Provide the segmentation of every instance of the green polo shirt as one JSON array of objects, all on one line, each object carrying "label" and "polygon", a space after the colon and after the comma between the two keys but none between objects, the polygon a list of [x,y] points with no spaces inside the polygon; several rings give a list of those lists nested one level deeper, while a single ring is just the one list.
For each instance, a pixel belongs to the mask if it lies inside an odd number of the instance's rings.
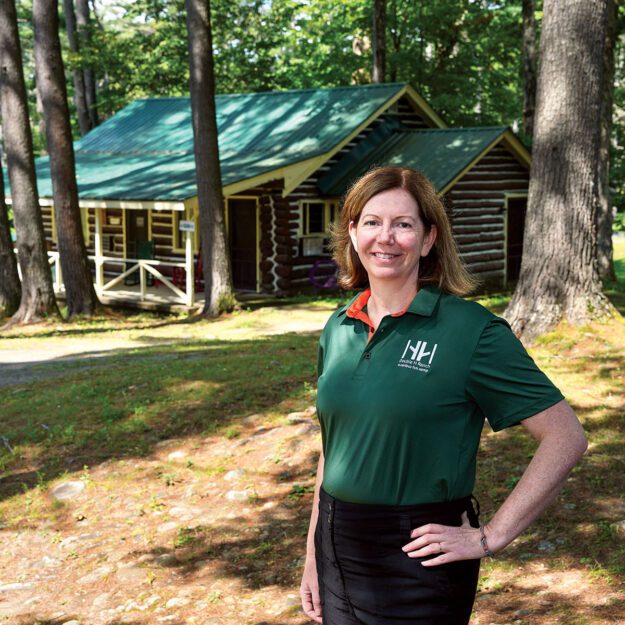
[{"label": "green polo shirt", "polygon": [[372,335],[361,314],[353,314],[355,302],[338,310],[329,318],[320,338],[317,405],[325,458],[323,489],[334,497],[347,502],[402,505],[450,500],[470,495],[474,487],[477,452],[485,417],[495,431],[517,424],[562,400],[562,394],[539,369],[512,332],[506,321],[494,315],[481,306],[431,287],[421,288],[404,314],[384,317]]}]

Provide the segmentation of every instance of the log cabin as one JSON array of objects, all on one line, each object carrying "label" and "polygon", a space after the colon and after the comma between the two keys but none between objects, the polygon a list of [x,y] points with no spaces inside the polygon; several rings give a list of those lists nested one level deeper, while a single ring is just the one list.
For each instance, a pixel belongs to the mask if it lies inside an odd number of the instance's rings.
[{"label": "log cabin", "polygon": [[[501,288],[518,278],[531,155],[510,129],[505,127],[450,128],[409,83],[392,84],[225,95],[216,96],[221,171],[234,285],[237,290],[281,294],[310,289],[310,268],[327,258],[328,227],[340,215],[341,199],[352,182],[372,165],[407,165],[423,171],[434,183],[451,211],[454,234],[463,258],[485,287]],[[141,282],[141,299],[145,299],[145,284],[164,285],[178,302],[192,306],[198,283],[199,226],[190,102],[188,97],[141,99],[130,104],[75,143],[77,178],[84,236],[93,263],[96,289],[102,299],[118,285]],[[39,193],[50,254],[58,257],[48,156],[36,160]]]}]

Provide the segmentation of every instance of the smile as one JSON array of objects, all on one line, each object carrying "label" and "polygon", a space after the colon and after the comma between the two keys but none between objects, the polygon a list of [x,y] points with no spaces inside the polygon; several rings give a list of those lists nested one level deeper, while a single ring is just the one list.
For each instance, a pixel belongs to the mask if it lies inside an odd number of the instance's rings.
[{"label": "smile", "polygon": [[378,252],[372,253],[372,255],[378,259],[389,260],[395,258],[399,256],[398,254],[394,254]]}]

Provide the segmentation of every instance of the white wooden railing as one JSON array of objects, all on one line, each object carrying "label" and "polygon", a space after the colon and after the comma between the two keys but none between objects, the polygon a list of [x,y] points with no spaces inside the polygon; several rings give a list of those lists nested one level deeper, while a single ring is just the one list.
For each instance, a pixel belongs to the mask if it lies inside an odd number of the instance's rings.
[{"label": "white wooden railing", "polygon": [[[89,256],[88,258],[94,261],[96,268],[96,280],[93,286],[99,296],[110,290],[135,272],[139,272],[140,296],[141,301],[145,301],[147,294],[147,273],[151,274],[175,294],[179,302],[188,306],[192,306],[194,302],[194,278],[193,263],[188,266],[186,262],[181,262],[125,258],[102,256]],[[59,253],[58,251],[47,251],[52,274],[55,293],[64,290]],[[186,289],[182,290],[156,268],[165,266],[185,269],[186,277]],[[105,283],[103,268],[104,263],[125,265],[129,263],[134,263],[131,267],[109,281]],[[21,272],[18,262],[18,273],[21,280]],[[17,256],[17,248],[15,252]]]},{"label": "white wooden railing", "polygon": [[[193,264],[188,267],[186,262],[181,262],[100,256],[88,256],[96,265],[96,280],[95,284],[96,292],[100,295],[116,286],[134,273],[139,272],[140,296],[142,301],[146,300],[147,290],[147,273],[151,274],[176,295],[180,302],[189,306],[193,305],[194,287]],[[166,266],[186,269],[186,290],[184,291],[176,286],[171,280],[163,275],[157,268]],[[126,265],[133,262],[132,266],[119,275],[105,283],[102,267],[105,263]]]}]

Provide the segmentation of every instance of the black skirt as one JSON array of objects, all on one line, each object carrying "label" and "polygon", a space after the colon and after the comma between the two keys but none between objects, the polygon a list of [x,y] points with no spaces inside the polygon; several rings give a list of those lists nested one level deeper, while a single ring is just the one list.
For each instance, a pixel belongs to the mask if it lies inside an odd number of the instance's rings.
[{"label": "black skirt", "polygon": [[473,508],[470,497],[455,501],[408,506],[391,506],[347,503],[337,500],[321,489],[318,520],[315,533],[316,560],[324,625],[466,625],[469,621],[477,586],[480,560],[465,560],[428,568],[420,565],[426,558],[411,558],[400,548],[411,540],[410,533],[414,528],[430,523],[460,526],[462,512],[467,511],[472,526],[478,527],[478,513]]}]

